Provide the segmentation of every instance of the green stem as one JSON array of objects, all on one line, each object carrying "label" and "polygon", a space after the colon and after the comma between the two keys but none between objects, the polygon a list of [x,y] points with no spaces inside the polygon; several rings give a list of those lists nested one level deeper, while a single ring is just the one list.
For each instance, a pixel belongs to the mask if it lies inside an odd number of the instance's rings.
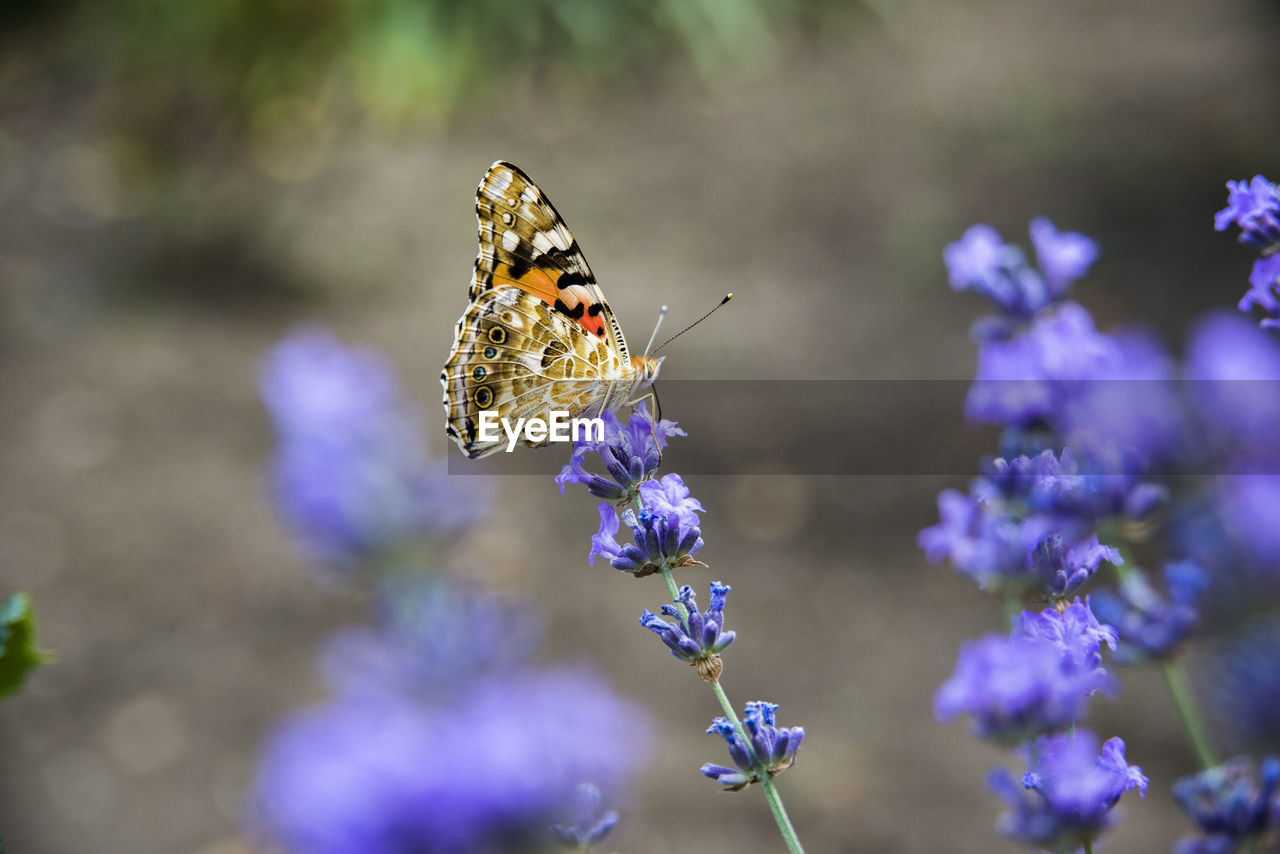
[{"label": "green stem", "polygon": [[1083,847],[1084,854],[1093,854],[1093,850],[1092,841],[1087,838],[1084,842]]},{"label": "green stem", "polygon": [[1178,660],[1167,659],[1161,663],[1162,674],[1178,715],[1192,742],[1201,765],[1206,769],[1217,766],[1216,754],[1195,700],[1194,692],[1182,664]]},{"label": "green stem", "polygon": [[749,738],[722,686],[717,682],[710,683],[725,715],[732,725],[751,757],[771,811],[790,854],[803,854],[803,849],[780,796],[772,779],[756,754]]}]

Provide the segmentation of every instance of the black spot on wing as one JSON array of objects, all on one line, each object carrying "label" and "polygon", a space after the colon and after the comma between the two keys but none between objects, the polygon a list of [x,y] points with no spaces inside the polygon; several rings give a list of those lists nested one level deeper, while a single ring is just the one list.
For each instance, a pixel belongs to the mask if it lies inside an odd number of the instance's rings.
[{"label": "black spot on wing", "polygon": [[593,317],[601,313],[603,309],[601,304],[597,303],[592,303],[587,309],[587,315]]},{"label": "black spot on wing", "polygon": [[585,313],[586,307],[584,303],[580,302],[571,310],[562,300],[557,299],[554,305],[554,309],[575,320],[581,319]]},{"label": "black spot on wing", "polygon": [[589,284],[590,279],[578,272],[575,271],[571,272],[563,272],[557,282],[558,288],[562,290],[575,285],[585,285]]}]

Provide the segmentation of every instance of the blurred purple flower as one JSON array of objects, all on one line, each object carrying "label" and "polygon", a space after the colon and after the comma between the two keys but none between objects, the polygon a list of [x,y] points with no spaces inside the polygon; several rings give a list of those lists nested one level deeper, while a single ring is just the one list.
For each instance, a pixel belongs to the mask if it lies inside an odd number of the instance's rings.
[{"label": "blurred purple flower", "polygon": [[382,580],[378,590],[379,617],[376,628],[363,627],[340,630],[330,637],[321,652],[320,669],[333,693],[355,699],[400,696],[427,699],[448,695],[475,680],[515,670],[527,664],[542,639],[542,625],[536,614],[519,603],[426,577],[392,575]]},{"label": "blurred purple flower", "polygon": [[1226,531],[1236,549],[1269,574],[1272,580],[1280,580],[1280,474],[1263,475],[1224,475],[1214,481],[1214,491],[1217,498],[1217,508]]},{"label": "blurred purple flower", "polygon": [[1273,470],[1280,461],[1280,344],[1239,315],[1217,314],[1202,320],[1194,330],[1186,359],[1185,374],[1192,383],[1191,398],[1210,449],[1230,470],[1247,472]]},{"label": "blurred purple flower", "polygon": [[598,811],[602,797],[599,789],[594,784],[584,783],[577,788],[577,801],[574,806],[572,823],[568,825],[555,824],[550,827],[551,834],[558,842],[568,848],[586,851],[607,837],[619,820],[619,815],[616,811],[610,810],[602,814]]},{"label": "blurred purple flower", "polygon": [[[1000,505],[949,489],[938,494],[939,523],[919,532],[917,542],[931,562],[947,559],[961,572],[976,581],[983,589],[998,588],[1008,585],[1024,587],[1038,583],[1038,577],[1032,573],[1029,555],[1051,531],[1052,520],[1036,515],[1019,522]],[[978,491],[981,496],[984,485],[978,482]]]},{"label": "blurred purple flower", "polygon": [[1261,175],[1256,175],[1250,182],[1238,181],[1228,181],[1226,185],[1229,191],[1227,206],[1215,214],[1215,230],[1224,231],[1233,223],[1241,229],[1240,242],[1255,249],[1263,250],[1280,245],[1280,189]]},{"label": "blurred purple flower", "polygon": [[[603,440],[582,440],[576,443],[569,463],[556,478],[563,496],[565,484],[576,483],[584,484],[592,495],[610,501],[618,501],[629,496],[657,470],[661,452],[671,437],[688,435],[674,423],[665,419],[654,422],[643,403],[633,409],[626,425],[622,424],[613,412],[606,411],[601,416],[605,423]],[[587,452],[598,454],[608,473],[608,478],[590,472],[584,465]]]},{"label": "blurred purple flower", "polygon": [[416,541],[450,535],[477,519],[481,505],[475,493],[447,477],[444,461],[431,458],[422,440],[417,414],[402,399],[394,376],[382,358],[366,350],[347,348],[326,330],[307,328],[290,334],[266,357],[261,373],[260,392],[281,439],[271,473],[272,492],[280,514],[311,556],[324,563],[342,565],[388,553]]},{"label": "blurred purple flower", "polygon": [[1119,643],[1115,659],[1123,663],[1134,663],[1167,658],[1192,634],[1199,624],[1197,603],[1208,584],[1208,574],[1198,565],[1188,560],[1167,565],[1164,570],[1167,598],[1155,592],[1140,569],[1132,569],[1124,575],[1116,593],[1106,590],[1097,591],[1091,598],[1091,605],[1099,620],[1115,626],[1119,634]]},{"label": "blurred purple flower", "polygon": [[1100,667],[1099,645],[1106,642],[1114,648],[1114,629],[1099,625],[1086,605],[1077,602],[1060,615],[1052,608],[1039,615],[1025,612],[1015,620],[1015,628],[1010,638],[992,634],[962,646],[953,675],[937,690],[934,700],[935,716],[945,724],[964,714],[972,717],[975,736],[1009,746],[1071,725],[1084,714],[1089,696],[1097,692],[1113,692],[1116,681]]},{"label": "blurred purple flower", "polygon": [[1280,782],[1280,760],[1270,756],[1262,762],[1259,782],[1254,782],[1253,763],[1245,757],[1238,757],[1223,764],[1175,782],[1173,789],[1174,796],[1199,828],[1201,836],[1185,837],[1176,844],[1173,854],[1234,854],[1249,843],[1255,843],[1265,833],[1280,828],[1280,796],[1276,793]]},{"label": "blurred purple flower", "polygon": [[629,779],[645,751],[646,727],[638,711],[583,673],[545,670],[517,672],[479,682],[448,704],[431,705],[392,695],[378,700],[338,699],[288,720],[271,740],[252,793],[250,823],[255,830],[285,850],[321,854],[484,854],[538,849],[552,820],[572,809],[580,781],[593,780],[610,789]]},{"label": "blurred purple flower", "polygon": [[[715,718],[706,733],[721,735],[726,742],[734,768],[711,763],[704,764],[700,770],[701,774],[716,780],[727,791],[738,791],[759,780],[759,770],[763,769],[770,778],[792,766],[805,734],[803,727],[777,727],[775,714],[779,706],[766,700],[746,703],[742,723],[750,742],[750,750],[730,721],[722,717]],[[761,764],[759,769],[752,761],[752,751]]]},{"label": "blurred purple flower", "polygon": [[674,515],[685,525],[699,525],[699,517],[695,514],[705,512],[699,500],[691,497],[690,492],[679,474],[672,473],[664,476],[658,481],[646,481],[639,486],[639,493],[645,509],[655,514]]},{"label": "blurred purple flower", "polygon": [[965,417],[971,421],[1017,427],[1054,419],[1061,410],[1063,397],[1072,391],[1074,382],[1095,379],[1104,367],[1117,359],[1116,345],[1109,337],[1098,332],[1090,312],[1076,303],[1066,302],[1051,311],[1037,314],[1026,329],[1006,340],[980,341],[976,377],[965,400]]},{"label": "blurred purple flower", "polygon": [[1265,329],[1280,328],[1280,272],[1280,253],[1255,260],[1249,280],[1251,288],[1238,303],[1239,311],[1247,312],[1255,305],[1274,316],[1261,320],[1261,326]]},{"label": "blurred purple flower", "polygon": [[1057,298],[1064,294],[1071,283],[1085,274],[1098,256],[1097,244],[1091,239],[1078,233],[1059,232],[1048,218],[1041,216],[1032,220],[1030,226],[1030,236],[1036,251],[1038,263],[1048,282],[1053,296]]},{"label": "blurred purple flower", "polygon": [[1074,593],[1095,574],[1103,560],[1117,566],[1124,563],[1117,549],[1100,544],[1096,533],[1088,538],[1072,544],[1064,543],[1062,536],[1055,533],[1044,539],[1033,553],[1031,568],[1046,591],[1054,598],[1063,598]]},{"label": "blurred purple flower", "polygon": [[1072,736],[1058,735],[1038,739],[1033,754],[1036,759],[1019,787],[1004,768],[993,771],[988,778],[989,785],[1012,809],[1000,819],[1002,833],[1025,844],[1058,851],[1075,851],[1086,843],[1096,840],[1113,822],[1112,810],[1123,793],[1136,788],[1143,797],[1149,783],[1139,767],[1126,764],[1124,741],[1118,738],[1109,739],[1099,752],[1096,735],[1087,730],[1077,729]]}]

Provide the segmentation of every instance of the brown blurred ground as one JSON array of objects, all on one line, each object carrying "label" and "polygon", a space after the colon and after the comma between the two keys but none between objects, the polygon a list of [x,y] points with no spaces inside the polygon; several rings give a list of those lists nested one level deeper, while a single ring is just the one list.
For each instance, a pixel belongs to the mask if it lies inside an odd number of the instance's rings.
[{"label": "brown blurred ground", "polygon": [[[1175,346],[1190,315],[1234,303],[1246,286],[1247,256],[1210,228],[1226,180],[1275,168],[1280,58],[1274,9],[1253,2],[1009,3],[894,6],[885,24],[833,36],[761,75],[705,86],[674,71],[543,103],[496,104],[447,131],[395,138],[349,129],[328,140],[312,176],[290,183],[222,161],[191,166],[173,203],[136,211],[103,163],[90,121],[68,105],[7,104],[0,131],[0,564],[4,587],[30,590],[57,661],[0,710],[0,831],[10,852],[235,852],[242,792],[271,723],[321,692],[312,667],[317,642],[334,627],[365,619],[359,597],[319,588],[272,517],[261,474],[273,443],[253,386],[259,357],[293,322],[312,318],[386,349],[434,420],[440,369],[475,254],[471,194],[486,165],[500,156],[522,165],[545,187],[573,228],[633,342],[642,342],[661,303],[679,324],[734,290],[736,302],[669,350],[664,376],[682,378],[966,378],[973,369],[967,325],[982,307],[946,290],[940,248],[980,218],[1022,242],[1027,219],[1041,212],[1100,239],[1104,258],[1078,293],[1103,324],[1152,322]],[[915,531],[933,521],[938,478],[703,478],[689,484],[704,502],[707,576],[733,584],[727,688],[734,699],[780,701],[783,724],[804,724],[810,742],[781,787],[809,851],[1014,851],[991,831],[998,806],[981,783],[997,752],[932,721],[931,692],[951,668],[958,642],[1000,625],[996,606],[914,549]],[[634,623],[663,598],[660,583],[632,582],[584,564],[596,512],[581,493],[560,499],[547,479],[498,478],[494,513],[467,548],[488,581],[532,596],[552,625],[548,657],[587,660],[610,674],[618,690],[648,701],[664,736],[611,847],[632,853],[778,851],[757,794],[721,795],[695,769],[723,751],[702,729],[717,711],[712,697]],[[1167,794],[1169,780],[1194,766],[1156,679],[1129,673],[1121,701],[1094,709],[1097,729],[1123,738],[1154,784],[1147,800],[1130,802],[1109,851],[1166,851],[1185,826]],[[943,443],[962,424],[904,424]],[[797,441],[839,443],[818,425],[796,425]]]}]

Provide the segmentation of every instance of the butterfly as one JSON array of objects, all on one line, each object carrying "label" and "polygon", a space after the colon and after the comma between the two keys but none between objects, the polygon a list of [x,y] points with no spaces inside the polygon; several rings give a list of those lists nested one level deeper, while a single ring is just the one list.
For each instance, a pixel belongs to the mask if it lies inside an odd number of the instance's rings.
[{"label": "butterfly", "polygon": [[[496,161],[487,171],[476,194],[479,246],[465,311],[456,324],[453,345],[441,374],[447,435],[472,460],[492,453],[507,445],[500,431],[498,440],[482,438],[478,419],[483,411],[492,411],[501,419],[548,418],[551,410],[567,411],[570,418],[597,416],[635,401],[636,393],[654,383],[663,359],[630,355],[620,327],[578,244],[551,202],[527,174],[507,161]],[[549,443],[525,439],[524,444],[535,447]]]}]

